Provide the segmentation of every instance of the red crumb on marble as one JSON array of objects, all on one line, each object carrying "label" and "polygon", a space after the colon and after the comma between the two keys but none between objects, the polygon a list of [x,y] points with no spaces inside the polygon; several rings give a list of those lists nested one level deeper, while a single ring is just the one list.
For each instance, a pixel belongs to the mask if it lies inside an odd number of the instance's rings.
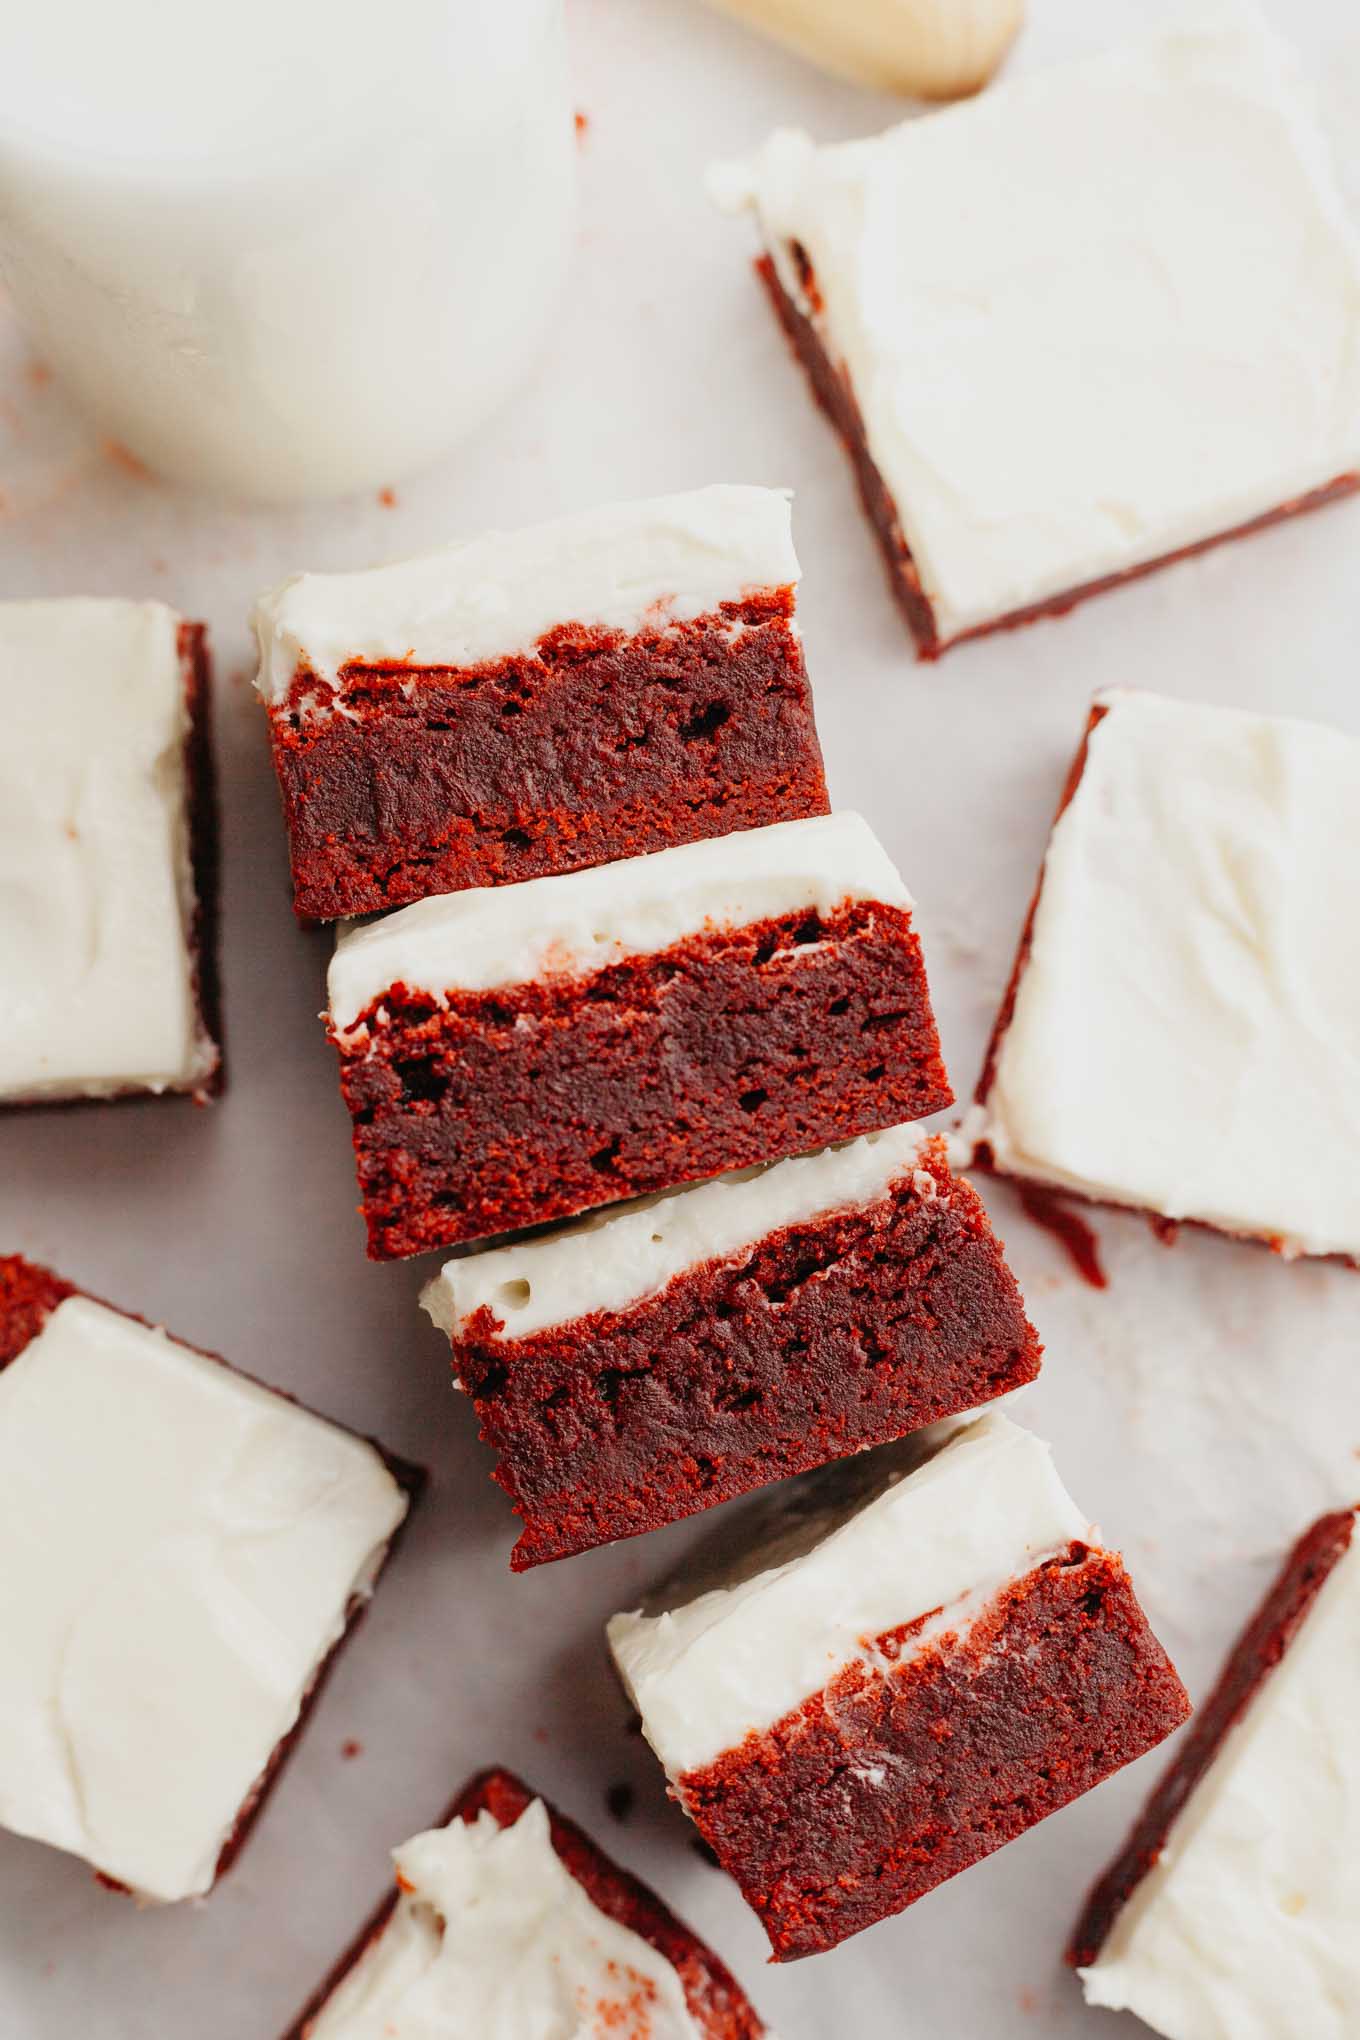
[{"label": "red crumb on marble", "polygon": [[1037,1993],[1029,1988],[1022,1988],[1018,1996],[1018,2003],[1021,2013],[1030,2016],[1037,2015],[1040,2009]]},{"label": "red crumb on marble", "polygon": [[37,390],[46,386],[52,380],[52,371],[48,365],[40,360],[34,359],[27,363],[23,371],[25,381],[31,389]]},{"label": "red crumb on marble", "polygon": [[590,117],[583,111],[577,110],[574,117],[575,129],[578,140],[583,140],[587,134],[590,126]]},{"label": "red crumb on marble", "polygon": [[340,1756],[347,1761],[351,1761],[359,1757],[363,1752],[363,1746],[361,1741],[355,1738],[348,1738],[340,1746]]},{"label": "red crumb on marble", "polygon": [[100,444],[100,450],[104,458],[127,474],[142,479],[149,479],[150,471],[141,460],[119,441],[107,437]]},{"label": "red crumb on marble", "polygon": [[1098,1238],[1091,1226],[1069,1205],[1062,1202],[1050,1191],[1038,1185],[1017,1185],[1022,1208],[1031,1220],[1045,1229],[1063,1246],[1079,1275],[1092,1287],[1104,1290],[1108,1285],[1108,1279],[1100,1259]]},{"label": "red crumb on marble", "polygon": [[396,506],[398,500],[395,491],[390,487],[384,487],[378,491],[377,499],[380,505],[387,508],[392,508]]}]

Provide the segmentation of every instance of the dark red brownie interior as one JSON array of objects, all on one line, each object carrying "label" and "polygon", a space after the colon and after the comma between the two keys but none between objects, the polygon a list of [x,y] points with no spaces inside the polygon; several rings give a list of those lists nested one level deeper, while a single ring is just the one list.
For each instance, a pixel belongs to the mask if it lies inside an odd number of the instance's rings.
[{"label": "dark red brownie interior", "polygon": [[1174,1821],[1212,1763],[1226,1734],[1241,1718],[1290,1645],[1324,1583],[1351,1544],[1355,1526],[1354,1509],[1326,1515],[1301,1536],[1271,1590],[1236,1645],[1214,1691],[1202,1707],[1124,1847],[1090,1893],[1066,1954],[1070,1964],[1082,1968],[1094,1962],[1130,1896],[1158,1860]]},{"label": "dark red brownie interior", "polygon": [[454,1341],[455,1369],[476,1403],[484,1439],[502,1455],[495,1475],[526,1524],[510,1561],[516,1570],[661,1526],[738,1495],[978,1405],[1035,1377],[1042,1351],[982,1206],[969,1185],[950,1176],[942,1141],[933,1141],[918,1161],[939,1187],[933,1199],[920,1197],[909,1173],[877,1201],[779,1229],[738,1259],[701,1265],[635,1307],[572,1321],[519,1340],[497,1339],[491,1311],[483,1305]]},{"label": "dark red brownie interior", "polygon": [[[367,1593],[351,1598],[341,1634],[318,1667],[303,1698],[295,1725],[274,1749],[265,1768],[252,1787],[219,1854],[214,1876],[214,1885],[234,1863],[261,1813],[300,1735],[341,1650],[350,1639],[370,1604],[372,1587],[398,1547],[410,1518],[410,1511],[392,1535]],[[65,1299],[79,1295],[119,1310],[50,1271],[19,1256],[0,1256],[0,1371],[17,1357],[42,1330],[48,1318]],[[396,1457],[373,1440],[369,1440],[414,1508],[429,1478],[424,1468]],[[290,1402],[295,1399],[234,1367],[230,1370]],[[127,1887],[97,1871],[96,1880],[112,1890],[127,1891]],[[219,1356],[191,1346],[193,1352],[226,1368],[231,1365]],[[118,1310],[120,1314],[144,1325],[150,1322],[136,1314]]]},{"label": "dark red brownie interior", "polygon": [[399,664],[346,666],[335,690],[301,671],[286,703],[270,712],[274,751],[291,851],[296,910],[302,918],[320,920],[392,908],[435,893],[526,879],[631,857],[687,841],[828,811],[829,804],[790,587],[723,604],[717,614],[628,634],[566,623],[528,652],[463,669],[419,668]]},{"label": "dark red brownie interior", "polygon": [[341,1054],[341,1084],[351,1115],[371,1256],[388,1259],[499,1234],[921,1117],[951,1102],[919,946],[905,909],[855,901],[825,917],[805,912],[695,936],[585,976],[555,976],[490,992],[453,992],[443,1001],[396,986],[371,1007],[372,1042]]},{"label": "dark red brownie interior", "polygon": [[[935,614],[902,530],[898,508],[870,452],[860,411],[847,376],[832,363],[814,326],[785,289],[773,260],[766,254],[755,264],[795,354],[807,373],[814,396],[840,436],[851,459],[864,508],[879,538],[893,592],[914,638],[919,658],[930,662],[956,644],[1068,612],[1081,601],[1233,539],[1251,534],[1299,513],[1322,506],[1360,488],[1360,473],[1348,472],[1253,519],[1143,563],[1076,586],[1059,594],[941,639]],[[804,249],[794,243],[791,251],[810,302],[817,303],[813,269]]]},{"label": "dark red brownie interior", "polygon": [[194,970],[194,996],[201,1028],[219,1048],[217,1064],[193,1094],[200,1103],[221,1093],[225,1080],[220,962],[220,835],[211,715],[211,674],[205,626],[187,622],[179,628],[179,652],[184,673],[189,722],[185,753],[191,866],[196,899],[195,914],[189,934]]},{"label": "dark red brownie interior", "polygon": [[[762,1921],[780,1962],[819,1952],[919,1899],[943,1881],[974,1864],[1160,1741],[1190,1711],[1184,1688],[1146,1622],[1118,1556],[1078,1544],[1006,1588],[964,1633],[944,1636],[890,1672],[855,1664],[772,1728],[679,1780],[677,1794]],[[877,1639],[878,1652],[891,1656],[896,1638]]]},{"label": "dark red brownie interior", "polygon": [[[644,1884],[616,1864],[578,1827],[547,1804],[552,1843],[556,1853],[599,1910],[645,1940],[669,1962],[680,1977],[690,2014],[706,2040],[759,2040],[768,2031],[725,1966]],[[513,1825],[536,1795],[509,1771],[494,1768],[473,1777],[437,1824],[446,1825],[456,1818],[472,1823],[484,1809],[503,1827]],[[305,2040],[310,2023],[387,1923],[399,1899],[395,1888],[370,1918],[356,1940],[311,1999],[282,2040]]]}]

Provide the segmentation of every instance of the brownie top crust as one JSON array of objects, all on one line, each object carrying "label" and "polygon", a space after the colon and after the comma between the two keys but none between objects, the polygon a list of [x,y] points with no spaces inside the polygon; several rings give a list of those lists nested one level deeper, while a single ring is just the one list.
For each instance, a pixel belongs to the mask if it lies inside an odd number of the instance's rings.
[{"label": "brownie top crust", "polygon": [[1158,1854],[1120,1911],[1096,1959],[1080,1971],[1088,2004],[1132,2011],[1169,2040],[1235,2040],[1248,2035],[1299,2034],[1314,2040],[1342,2040],[1360,2025],[1360,1710],[1360,1541],[1352,1535],[1275,1664],[1226,1734],[1167,1833]]},{"label": "brownie top crust", "polygon": [[510,2040],[511,2035],[645,2036],[645,2040],[702,2040],[677,1969],[649,1940],[598,1908],[554,1848],[545,1804],[534,1798],[512,1824],[503,1827],[488,1809],[415,1837],[393,1853],[401,1895],[382,1932],[370,1943],[308,2027],[309,2040],[376,2040],[399,2029],[444,2034],[451,2040]]},{"label": "brownie top crust", "polygon": [[208,1081],[219,1053],[199,1025],[193,947],[196,903],[191,861],[187,744],[190,716],[180,619],[161,603],[75,598],[0,604],[0,693],[6,738],[0,757],[0,1102],[114,1095],[129,1090],[190,1089]]},{"label": "brownie top crust", "polygon": [[[742,1172],[576,1222],[553,1234],[450,1261],[422,1292],[422,1306],[437,1326],[455,1338],[478,1310],[489,1310],[503,1339],[518,1340],[595,1312],[618,1312],[657,1293],[687,1269],[737,1254],[775,1230],[881,1198],[898,1178],[915,1170],[930,1136],[916,1123],[860,1137],[840,1147],[778,1162],[759,1172]],[[928,1197],[938,1193],[937,1178],[928,1175]]]},{"label": "brownie top crust", "polygon": [[799,131],[777,132],[751,163],[714,172],[715,195],[755,211],[785,292],[850,378],[870,456],[891,497],[942,640],[1147,563],[1265,514],[1360,467],[1360,357],[1351,340],[1360,309],[1360,247],[1338,190],[1323,133],[1294,53],[1253,12],[1218,11],[1105,54],[998,84],[974,100],[855,143],[819,147]]},{"label": "brownie top crust", "polygon": [[376,1450],[222,1364],[117,1311],[76,1293],[60,1300],[0,1373],[0,1825],[86,1857],[101,1873],[151,1900],[173,1901],[209,1890],[223,1849],[280,1744],[294,1727],[316,1672],[344,1630],[355,1596],[365,1594],[409,1502]]},{"label": "brownie top crust", "polygon": [[631,955],[653,955],[708,929],[725,930],[804,910],[827,914],[849,902],[872,901],[910,910],[912,900],[890,859],[861,816],[841,811],[703,840],[581,871],[425,899],[367,925],[342,928],[328,978],[330,1026],[341,1041],[377,999],[397,984],[438,999],[450,991],[483,991],[551,976],[586,976]]},{"label": "brownie top crust", "polygon": [[608,1624],[609,1643],[650,1742],[672,1781],[699,1768],[785,1717],[851,1663],[880,1659],[880,1639],[908,1630],[890,1657],[897,1664],[941,1633],[962,1629],[1002,1587],[1077,1543],[1096,1543],[1096,1533],[1062,1487],[1043,1441],[994,1414],[954,1430],[942,1445],[928,1434],[825,1470],[791,1493],[755,1503],[720,1531],[713,1565],[687,1573],[692,1598],[617,1615]]},{"label": "brownie top crust", "polygon": [[597,508],[514,532],[491,532],[406,561],[353,574],[299,574],[260,599],[254,617],[261,658],[256,688],[269,703],[285,702],[300,672],[335,687],[349,665],[404,665],[416,668],[465,668],[531,649],[547,633],[566,624],[626,633],[694,620],[759,591],[792,587],[799,579],[788,492],[738,485],[717,485],[689,493]]},{"label": "brownie top crust", "polygon": [[1026,955],[981,1108],[967,1124],[1001,1170],[1091,1196],[1270,1240],[1286,1253],[1360,1255],[1360,1182],[1353,1163],[1360,1132],[1360,1045],[1354,1024],[1360,990],[1360,741],[1321,725],[1170,700],[1149,693],[1099,695],[1081,774],[1050,838]]}]

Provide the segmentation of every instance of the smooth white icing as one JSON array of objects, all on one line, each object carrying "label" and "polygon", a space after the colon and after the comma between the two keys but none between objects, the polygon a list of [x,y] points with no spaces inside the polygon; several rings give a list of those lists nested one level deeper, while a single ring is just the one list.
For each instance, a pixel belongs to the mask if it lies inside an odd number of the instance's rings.
[{"label": "smooth white icing", "polygon": [[72,599],[0,604],[0,695],[6,737],[0,752],[0,1100],[106,1095],[126,1089],[192,1088],[211,1074],[219,1053],[198,1025],[190,944],[195,902],[190,860],[186,763],[187,708],[178,645],[179,618],[160,603]]},{"label": "smooth white icing", "polygon": [[[448,1262],[422,1292],[421,1304],[437,1326],[457,1341],[467,1321],[485,1305],[497,1320],[497,1335],[514,1341],[594,1312],[618,1312],[655,1295],[690,1268],[739,1255],[776,1230],[884,1197],[893,1183],[915,1170],[926,1133],[918,1124],[907,1124],[810,1155],[784,1160],[758,1172],[747,1171],[572,1223],[557,1233]],[[921,1194],[933,1198],[938,1192],[936,1178],[925,1174]]]},{"label": "smooth white icing", "polygon": [[342,1633],[352,1595],[364,1592],[408,1503],[375,1449],[221,1365],[94,1301],[67,1298],[0,1378],[0,1824],[79,1855],[149,1900],[172,1901],[207,1891],[221,1850],[275,1748],[291,1729],[320,1662]]},{"label": "smooth white icing", "polygon": [[1360,2031],[1360,1612],[1360,1542],[1353,1542],[1325,1582],[1286,1652],[1225,1741],[1171,1828],[1160,1856],[1125,1906],[1096,1962],[1080,1972],[1089,2004],[1132,2010],[1168,2040],[1350,2040]]},{"label": "smooth white icing", "polygon": [[341,1038],[381,994],[399,983],[440,997],[453,990],[475,991],[530,982],[539,976],[597,972],[627,956],[653,954],[708,928],[728,929],[804,910],[828,914],[849,901],[870,900],[909,909],[912,901],[890,859],[860,815],[842,812],[741,831],[590,869],[428,898],[364,925],[348,924],[339,933],[328,977],[330,1023]]},{"label": "smooth white icing", "polygon": [[958,1431],[931,1457],[892,1478],[846,1516],[835,1514],[799,1528],[794,1556],[783,1556],[776,1542],[763,1568],[662,1613],[619,1613],[608,1623],[609,1646],[642,1720],[644,1733],[672,1780],[711,1762],[751,1733],[767,1730],[855,1661],[875,1662],[874,1638],[928,1615],[903,1657],[972,1619],[1003,1586],[1077,1540],[1093,1542],[1097,1535],[1058,1481],[1047,1445],[1000,1415],[988,1415]]},{"label": "smooth white icing", "polygon": [[1029,952],[984,1109],[969,1123],[1002,1170],[1163,1214],[1278,1240],[1286,1252],[1360,1254],[1360,1032],[1360,741],[1323,726],[1134,694],[1105,693],[1079,785],[1050,838]]},{"label": "smooth white icing", "polygon": [[[785,283],[847,375],[943,638],[1229,529],[1360,466],[1360,247],[1335,185],[1326,146],[1293,52],[1251,10],[1233,6],[1101,56],[1005,82],[967,104],[911,121],[871,140],[819,147],[798,131],[778,131],[748,166],[724,166],[712,181],[721,203],[753,206]],[[810,304],[789,249],[795,240],[808,252],[823,305]]]},{"label": "smooth white icing", "polygon": [[300,574],[261,598],[254,615],[261,660],[256,686],[268,701],[284,700],[301,668],[332,684],[349,661],[463,667],[532,649],[553,628],[570,622],[632,633],[647,623],[692,620],[752,591],[793,585],[799,578],[788,491],[720,484],[684,494],[597,508],[517,531],[488,533],[403,562],[349,574]]},{"label": "smooth white icing", "polygon": [[512,1826],[501,1828],[490,1812],[419,1835],[393,1853],[403,1893],[388,1924],[339,1985],[308,2029],[309,2040],[538,2040],[700,2040],[677,1970],[650,1943],[597,1908],[553,1849],[546,1809],[535,1799]]}]

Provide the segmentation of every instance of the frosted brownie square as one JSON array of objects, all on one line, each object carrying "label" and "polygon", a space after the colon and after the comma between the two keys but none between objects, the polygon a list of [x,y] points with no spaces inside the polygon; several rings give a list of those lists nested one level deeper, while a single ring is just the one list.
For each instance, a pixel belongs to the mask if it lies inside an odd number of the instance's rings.
[{"label": "frosted brownie square", "polygon": [[258,604],[259,688],[267,707],[290,847],[297,914],[316,921],[398,907],[431,894],[517,881],[648,853],[674,844],[825,811],[828,801],[794,605],[799,571],[786,492],[728,485],[592,510],[512,533],[494,532],[410,561],[355,574],[296,576]]},{"label": "frosted brownie square", "polygon": [[1041,1348],[979,1198],[949,1167],[944,1139],[907,1124],[743,1177],[725,1177],[513,1245],[450,1261],[421,1298],[429,1315],[451,1337],[455,1375],[475,1402],[483,1437],[500,1455],[496,1475],[524,1524],[510,1564],[517,1570],[664,1525],[747,1491],[897,1437],[1021,1386],[1037,1373]]},{"label": "frosted brownie square", "polygon": [[750,164],[714,174],[720,196],[754,210],[766,248],[760,270],[819,401],[845,440],[899,600],[924,658],[986,631],[1069,609],[1078,599],[1174,558],[1354,489],[1360,464],[1360,245],[1340,194],[1311,94],[1293,52],[1253,12],[1211,12],[1108,53],[1002,83],[966,104],[912,120],[874,139],[821,147],[794,130],[776,133]]},{"label": "frosted brownie square", "polygon": [[720,1959],[643,1884],[613,1862],[587,1835],[505,1770],[490,1770],[469,1782],[439,1825],[394,1850],[397,1886],[285,2036],[285,2040],[381,2040],[408,2032],[457,2040],[572,2035],[574,2040],[760,2040],[767,2030]]},{"label": "frosted brownie square", "polygon": [[1353,1158],[1360,1127],[1360,1061],[1354,1020],[1360,1007],[1360,741],[1323,725],[1112,691],[1097,700],[1064,796],[968,1130],[998,1172],[1265,1241],[1287,1254],[1360,1256],[1360,1184]]},{"label": "frosted brownie square", "polygon": [[0,1789],[0,1825],[85,1858],[105,1881],[157,1903],[204,1895],[235,1857],[299,1730],[327,1666],[362,1611],[420,1483],[419,1473],[229,1367],[17,1257],[0,1258]]},{"label": "frosted brownie square", "polygon": [[752,1505],[718,1533],[709,1565],[688,1566],[681,1582],[608,1625],[613,1655],[676,1797],[766,1926],[776,1961],[817,1953],[921,1898],[1152,1747],[1184,1719],[1189,1705],[1175,1672],[1148,1627],[1124,1568],[1064,1491],[1042,1442],[995,1413],[939,1438],[909,1441],[839,1464]]},{"label": "frosted brownie square", "polygon": [[371,1256],[388,1259],[526,1227],[923,1116],[950,1102],[908,890],[862,818],[842,813],[740,832],[585,871],[429,899],[340,936],[331,967],[329,1025],[351,1118]]},{"label": "frosted brownie square", "polygon": [[1243,1636],[1120,1855],[1094,1889],[1069,1951],[1091,2004],[1132,2011],[1167,2040],[1199,2040],[1209,2034],[1339,2040],[1360,2029],[1360,1550],[1355,1538],[1355,1509],[1324,1516],[1303,1535]]},{"label": "frosted brownie square", "polygon": [[0,697],[7,735],[0,757],[0,1105],[182,1091],[204,1100],[220,1087],[221,1063],[216,939],[217,849],[205,632],[158,603],[74,598],[0,604]]}]

